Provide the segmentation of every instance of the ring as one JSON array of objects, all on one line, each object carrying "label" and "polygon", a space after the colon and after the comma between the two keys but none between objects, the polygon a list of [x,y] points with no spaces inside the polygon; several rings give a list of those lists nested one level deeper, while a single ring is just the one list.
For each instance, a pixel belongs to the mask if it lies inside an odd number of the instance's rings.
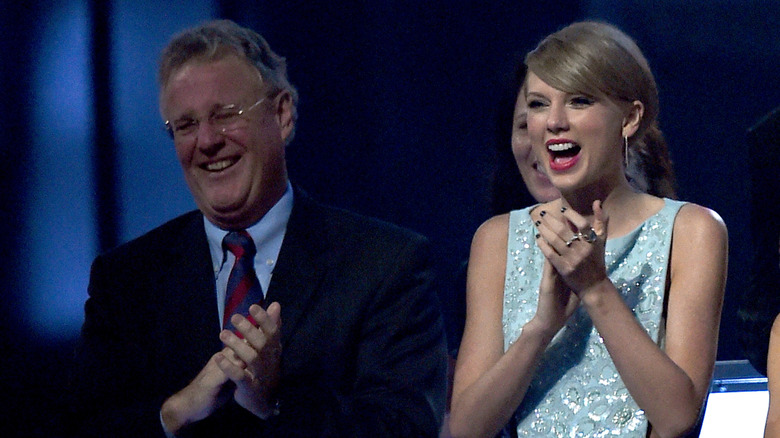
[{"label": "ring", "polygon": [[591,226],[588,231],[586,235],[582,234],[583,233],[578,233],[579,237],[584,241],[588,243],[592,243],[596,241],[598,236],[597,235],[594,229]]},{"label": "ring", "polygon": [[565,246],[570,247],[573,242],[578,240],[582,237],[583,237],[581,233],[578,233],[574,235],[573,234],[572,238],[565,242]]}]

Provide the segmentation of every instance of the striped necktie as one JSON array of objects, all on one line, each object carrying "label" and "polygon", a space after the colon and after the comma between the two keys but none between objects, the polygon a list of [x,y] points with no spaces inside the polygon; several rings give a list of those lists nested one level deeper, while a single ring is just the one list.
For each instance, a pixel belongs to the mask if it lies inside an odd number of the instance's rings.
[{"label": "striped necktie", "polygon": [[241,337],[240,333],[236,331],[230,321],[230,317],[235,313],[239,313],[247,317],[252,323],[257,324],[247,311],[251,305],[256,303],[264,307],[263,292],[254,268],[254,257],[256,253],[256,248],[250,235],[245,231],[234,231],[228,233],[223,240],[223,247],[231,252],[236,258],[234,265],[229,275],[226,292],[226,297],[223,320],[223,327],[234,332]]}]

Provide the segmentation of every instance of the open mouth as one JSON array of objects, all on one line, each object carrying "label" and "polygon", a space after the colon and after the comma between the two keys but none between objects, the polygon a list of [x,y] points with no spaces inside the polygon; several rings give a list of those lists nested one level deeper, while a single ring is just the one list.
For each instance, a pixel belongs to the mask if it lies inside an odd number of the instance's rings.
[{"label": "open mouth", "polygon": [[224,170],[234,165],[239,159],[235,157],[227,158],[222,160],[201,164],[201,168],[209,172],[219,172]]},{"label": "open mouth", "polygon": [[560,143],[552,144],[548,145],[548,150],[553,158],[553,160],[560,158],[564,159],[569,158],[576,156],[580,152],[581,148],[577,145],[568,141],[567,143]]},{"label": "open mouth", "polygon": [[547,145],[547,149],[550,156],[550,169],[559,171],[568,169],[577,163],[581,147],[572,142],[564,142],[560,143],[551,143]]}]

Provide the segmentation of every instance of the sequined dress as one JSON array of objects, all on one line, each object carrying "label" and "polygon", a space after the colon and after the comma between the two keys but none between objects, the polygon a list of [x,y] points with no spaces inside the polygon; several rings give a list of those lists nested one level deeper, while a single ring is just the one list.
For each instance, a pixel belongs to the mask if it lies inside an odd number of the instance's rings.
[{"label": "sequined dress", "polygon": [[[523,401],[514,414],[519,437],[645,437],[648,425],[645,415],[629,394],[587,312],[581,306],[557,334],[548,347]],[[664,334],[662,315],[673,224],[682,202],[665,199],[664,207],[627,235],[607,241],[605,258],[608,275],[651,338],[662,346]],[[510,213],[507,266],[505,284],[503,317],[504,351],[520,336],[523,326],[535,315],[544,257],[535,242],[536,229],[530,215],[532,207]]]}]

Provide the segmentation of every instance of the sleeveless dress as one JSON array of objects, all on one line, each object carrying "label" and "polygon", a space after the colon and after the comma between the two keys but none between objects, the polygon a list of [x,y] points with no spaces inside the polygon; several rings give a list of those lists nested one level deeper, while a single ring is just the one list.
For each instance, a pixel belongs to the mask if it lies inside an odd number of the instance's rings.
[{"label": "sleeveless dress", "polygon": [[[581,306],[556,335],[546,350],[525,397],[513,416],[518,437],[646,437],[648,425],[647,418],[628,392],[587,312]],[[666,199],[664,207],[627,235],[607,241],[605,256],[608,275],[639,322],[653,340],[663,348],[664,334],[663,317],[668,263],[674,219],[683,202]],[[536,313],[544,256],[535,241],[536,229],[530,213],[534,206],[510,213],[507,262],[504,293],[503,326],[505,352],[519,336],[523,327]]]}]

